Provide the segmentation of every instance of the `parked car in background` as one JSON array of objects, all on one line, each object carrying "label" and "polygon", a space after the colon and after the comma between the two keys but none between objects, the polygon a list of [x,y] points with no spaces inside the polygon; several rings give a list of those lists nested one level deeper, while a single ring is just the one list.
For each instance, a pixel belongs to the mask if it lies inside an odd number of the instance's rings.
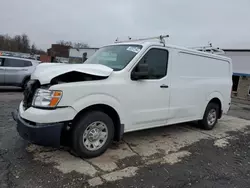
[{"label": "parked car in background", "polygon": [[13,57],[5,56],[0,56],[0,85],[3,86],[16,86],[20,87],[25,88],[25,87],[27,83],[30,79],[31,74],[35,69],[35,68],[40,62],[40,61],[29,59]]}]

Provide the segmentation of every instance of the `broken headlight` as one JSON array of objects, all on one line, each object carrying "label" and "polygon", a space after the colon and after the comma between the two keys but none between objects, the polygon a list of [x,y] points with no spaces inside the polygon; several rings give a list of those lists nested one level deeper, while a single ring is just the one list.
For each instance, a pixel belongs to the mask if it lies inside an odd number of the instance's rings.
[{"label": "broken headlight", "polygon": [[62,91],[57,91],[42,89],[37,89],[37,90],[33,98],[32,106],[37,107],[53,108],[56,107],[60,100],[62,96]]}]

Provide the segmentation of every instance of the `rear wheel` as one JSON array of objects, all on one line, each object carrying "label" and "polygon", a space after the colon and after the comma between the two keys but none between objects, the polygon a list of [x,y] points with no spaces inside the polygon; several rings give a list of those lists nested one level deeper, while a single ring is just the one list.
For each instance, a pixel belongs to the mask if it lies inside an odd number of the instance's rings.
[{"label": "rear wheel", "polygon": [[207,106],[207,107],[204,114],[203,119],[199,121],[199,123],[203,129],[208,130],[212,130],[215,126],[218,120],[219,114],[219,105],[215,103],[209,103]]},{"label": "rear wheel", "polygon": [[72,132],[72,141],[74,152],[79,156],[85,158],[90,158],[99,156],[107,150],[113,139],[114,135],[114,125],[112,119],[106,114],[100,111],[94,111],[88,113],[78,120],[74,126],[74,128]]}]

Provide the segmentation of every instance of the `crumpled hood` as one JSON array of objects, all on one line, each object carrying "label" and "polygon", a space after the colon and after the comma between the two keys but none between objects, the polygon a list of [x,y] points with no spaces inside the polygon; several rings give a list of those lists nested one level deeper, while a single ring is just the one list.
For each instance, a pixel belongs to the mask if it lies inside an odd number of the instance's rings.
[{"label": "crumpled hood", "polygon": [[99,64],[76,64],[48,63],[42,63],[37,66],[36,67],[35,71],[31,74],[31,79],[35,79],[39,80],[41,85],[50,83],[50,82],[54,77],[70,72],[74,71],[88,74],[93,75],[106,77],[110,75],[113,71],[114,70],[106,66]]}]

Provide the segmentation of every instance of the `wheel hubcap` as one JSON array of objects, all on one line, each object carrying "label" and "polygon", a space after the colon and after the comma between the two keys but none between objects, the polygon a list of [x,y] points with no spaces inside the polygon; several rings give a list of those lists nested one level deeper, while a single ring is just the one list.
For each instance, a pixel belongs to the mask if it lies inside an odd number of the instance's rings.
[{"label": "wheel hubcap", "polygon": [[217,114],[215,109],[211,109],[209,113],[208,112],[207,121],[210,126],[211,126],[216,122],[216,118]]},{"label": "wheel hubcap", "polygon": [[102,147],[105,143],[107,139],[108,135],[108,130],[106,124],[100,121],[95,121],[97,122],[94,122],[89,125],[88,125],[83,134],[83,143],[85,147],[89,150],[93,151],[97,150]]}]

